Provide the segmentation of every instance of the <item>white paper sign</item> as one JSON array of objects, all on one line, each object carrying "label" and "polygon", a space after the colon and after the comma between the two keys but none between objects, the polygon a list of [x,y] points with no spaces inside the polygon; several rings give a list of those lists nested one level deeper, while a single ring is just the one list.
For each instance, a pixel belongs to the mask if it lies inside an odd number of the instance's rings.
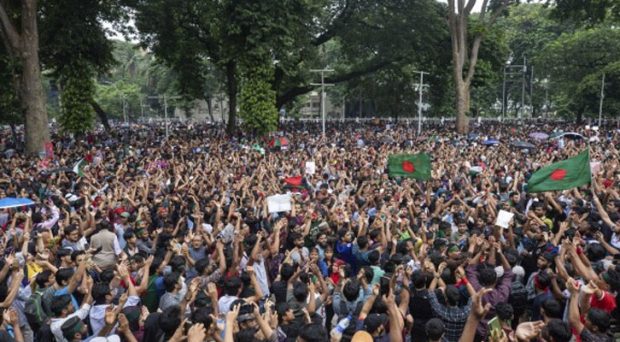
[{"label": "white paper sign", "polygon": [[313,161],[307,161],[305,164],[305,173],[309,175],[311,175],[315,174],[316,168],[316,163]]},{"label": "white paper sign", "polygon": [[500,210],[497,216],[496,220],[495,225],[499,226],[503,228],[508,228],[510,223],[514,216],[514,214],[510,212],[504,210]]},{"label": "white paper sign", "polygon": [[291,210],[291,198],[290,194],[284,194],[282,195],[275,195],[267,197],[267,201],[269,213],[283,212]]}]

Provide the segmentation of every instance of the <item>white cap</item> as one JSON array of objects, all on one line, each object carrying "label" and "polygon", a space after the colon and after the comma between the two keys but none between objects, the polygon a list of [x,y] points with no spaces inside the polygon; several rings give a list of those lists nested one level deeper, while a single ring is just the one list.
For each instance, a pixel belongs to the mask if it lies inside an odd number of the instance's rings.
[{"label": "white cap", "polygon": [[96,337],[90,340],[90,342],[119,342],[121,341],[119,336],[117,335],[109,335],[111,336],[103,337]]},{"label": "white cap", "polygon": [[501,278],[504,274],[504,270],[502,266],[497,266],[495,269],[496,275],[497,273],[497,278]]},{"label": "white cap", "polygon": [[516,279],[519,280],[523,279],[525,275],[525,271],[523,267],[518,265],[512,268],[512,271],[515,276]]}]

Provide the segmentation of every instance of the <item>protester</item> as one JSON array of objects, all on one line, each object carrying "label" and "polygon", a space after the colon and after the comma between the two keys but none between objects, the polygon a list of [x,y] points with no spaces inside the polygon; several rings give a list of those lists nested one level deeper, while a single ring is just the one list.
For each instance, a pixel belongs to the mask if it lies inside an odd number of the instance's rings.
[{"label": "protester", "polygon": [[[0,281],[1,341],[190,341],[308,341],[571,341],[613,341],[618,315],[616,296],[620,288],[620,170],[620,132],[608,126],[593,130],[571,124],[535,122],[518,126],[491,122],[472,126],[469,136],[455,134],[451,126],[428,125],[419,137],[408,123],[334,123],[323,137],[317,124],[281,123],[281,132],[261,138],[246,134],[226,135],[222,126],[172,123],[168,139],[161,125],[135,124],[76,138],[53,134],[54,154],[30,157],[18,152],[4,155],[0,169],[0,199],[27,198],[34,204],[0,208]],[[589,150],[586,182],[565,168],[548,176],[548,183],[533,182],[541,168],[579,155]],[[392,155],[416,156],[420,153],[429,156],[428,165],[392,162]],[[567,184],[562,190],[543,190],[555,181]],[[539,132],[552,134],[552,138],[541,139]],[[4,141],[14,135],[2,131]]]}]

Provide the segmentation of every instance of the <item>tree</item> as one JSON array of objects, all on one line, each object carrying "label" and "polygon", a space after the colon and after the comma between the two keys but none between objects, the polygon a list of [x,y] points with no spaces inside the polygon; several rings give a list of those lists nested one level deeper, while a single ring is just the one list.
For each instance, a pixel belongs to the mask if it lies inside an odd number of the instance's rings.
[{"label": "tree", "polygon": [[[85,112],[64,111],[60,114],[69,116],[61,119],[66,127],[80,128],[92,128],[93,109],[106,129],[110,129],[107,114],[94,99],[94,91],[93,78],[108,71],[115,62],[112,53],[112,43],[106,36],[105,30],[101,24],[102,20],[116,20],[124,16],[119,12],[118,1],[114,0],[65,0],[61,1],[49,0],[43,0],[40,5],[39,14],[39,28],[41,40],[40,46],[41,62],[50,73],[50,77],[58,81],[63,102],[78,104],[83,107],[82,102],[92,108],[84,108]],[[71,83],[72,90],[66,92],[66,83]],[[73,100],[71,96],[79,96]]]},{"label": "tree", "polygon": [[[272,85],[276,93],[275,108],[279,109],[297,97],[315,88],[309,83],[316,81],[308,69],[329,65],[336,68],[336,72],[327,80],[332,83],[345,82],[403,62],[429,45],[440,42],[439,38],[445,31],[441,25],[441,7],[435,0],[418,0],[414,1],[388,0],[379,2],[371,0],[289,0],[284,6],[281,1],[269,0],[254,2],[217,1],[213,0],[187,3],[158,0],[125,0],[136,12],[136,24],[141,34],[142,43],[178,72],[192,64],[191,78],[204,78],[205,59],[217,66],[224,76],[229,100],[229,132],[235,128],[236,100],[242,66],[249,54],[263,53],[276,63]],[[331,60],[325,53],[333,42],[335,49]],[[205,85],[203,81],[194,83],[196,87]],[[180,72],[180,79],[186,79],[185,73]]]},{"label": "tree", "polygon": [[[510,0],[483,0],[481,10],[476,19],[470,16],[477,0],[448,0],[448,25],[450,32],[452,52],[452,63],[456,100],[456,128],[458,133],[466,133],[469,129],[467,116],[470,109],[470,88],[475,72],[478,59],[478,55],[483,38],[487,31],[508,6]],[[470,29],[471,25],[471,35],[474,39],[470,39]]]},{"label": "tree", "polygon": [[45,143],[49,141],[49,132],[47,112],[42,89],[41,74],[39,55],[39,34],[37,26],[37,17],[38,5],[37,0],[20,0],[18,9],[11,7],[8,1],[0,1],[0,37],[9,56],[19,62],[19,76],[18,86],[20,90],[19,98],[25,121],[25,132],[26,152],[32,154],[44,151]]},{"label": "tree", "polygon": [[[510,59],[518,64],[522,64],[523,58],[527,58],[528,69],[533,68],[536,75],[532,81],[531,97],[532,111],[534,116],[545,108],[548,113],[549,108],[545,107],[549,105],[547,95],[549,90],[547,80],[550,75],[542,61],[542,56],[547,45],[553,42],[564,33],[569,33],[575,31],[575,25],[570,22],[560,22],[552,18],[553,9],[543,4],[522,4],[518,6],[510,6],[508,15],[499,19],[496,26],[505,32],[506,40],[510,52],[506,60]],[[510,79],[507,79],[506,98],[511,98],[511,93],[513,89],[510,85]],[[521,98],[521,85],[518,81],[518,97]],[[525,78],[529,78],[531,74],[527,74]]]},{"label": "tree", "polygon": [[18,141],[15,125],[23,123],[23,118],[20,110],[19,95],[18,87],[15,86],[19,79],[19,75],[15,64],[15,60],[9,57],[4,50],[4,46],[0,46],[0,124],[10,125],[12,130],[14,143],[16,146],[19,142]]},{"label": "tree", "polygon": [[553,14],[557,19],[571,21],[588,25],[593,25],[601,23],[607,20],[616,21],[616,22],[620,20],[620,3],[615,0],[548,0],[545,2],[549,5],[553,5]]},{"label": "tree", "polygon": [[607,71],[610,75],[608,80],[612,85],[617,76],[617,65],[620,54],[620,31],[611,27],[597,27],[578,30],[573,33],[562,34],[558,39],[547,45],[541,54],[540,61],[549,73],[550,77],[549,87],[553,89],[552,96],[561,114],[568,115],[575,113],[578,122],[581,122],[584,115],[597,113],[601,78],[603,73]]},{"label": "tree", "polygon": [[[421,65],[427,72],[429,67],[433,68],[442,60],[440,51],[448,33],[443,23],[443,9],[438,2],[425,0],[407,1],[390,0],[384,1],[350,1],[333,1],[321,8],[316,19],[312,19],[318,24],[311,30],[307,30],[313,35],[296,41],[304,44],[300,51],[315,51],[315,56],[307,52],[292,59],[286,56],[277,56],[281,62],[276,70],[277,108],[298,96],[315,89],[310,83],[318,81],[308,72],[309,66],[331,66],[336,71],[325,78],[327,83],[339,83],[350,82],[355,88],[360,78],[366,78],[365,84],[375,73],[390,69],[394,70],[411,65]],[[379,77],[384,79],[388,73]]]}]

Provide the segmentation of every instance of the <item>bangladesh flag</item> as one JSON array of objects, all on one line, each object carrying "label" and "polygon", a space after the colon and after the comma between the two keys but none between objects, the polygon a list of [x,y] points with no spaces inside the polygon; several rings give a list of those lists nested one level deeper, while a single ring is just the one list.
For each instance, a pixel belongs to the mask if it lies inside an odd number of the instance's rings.
[{"label": "bangladesh flag", "polygon": [[275,148],[279,147],[281,149],[285,149],[288,147],[289,143],[288,139],[285,137],[275,137],[270,141],[269,146],[271,148]]},{"label": "bangladesh flag", "polygon": [[80,177],[81,177],[84,175],[83,171],[86,165],[88,165],[88,162],[83,158],[84,159],[80,159],[74,166],[72,170],[72,171]]},{"label": "bangladesh flag", "polygon": [[285,186],[283,186],[287,189],[295,190],[297,191],[301,191],[310,189],[310,186],[307,184],[306,179],[301,176],[296,176],[292,177],[288,177],[284,179]]},{"label": "bangladesh flag", "polygon": [[430,158],[425,152],[413,155],[407,154],[402,154],[390,155],[388,159],[388,169],[389,175],[393,177],[396,176],[408,177],[423,180],[428,180],[431,176],[431,167]]},{"label": "bangladesh flag", "polygon": [[527,187],[527,192],[539,192],[570,189],[584,185],[591,181],[591,175],[589,150],[585,150],[576,156],[547,166],[534,173],[528,180]]},{"label": "bangladesh flag", "polygon": [[296,176],[292,177],[288,177],[284,179],[285,183],[290,186],[297,187],[302,186],[302,185],[304,181],[302,176]]}]

